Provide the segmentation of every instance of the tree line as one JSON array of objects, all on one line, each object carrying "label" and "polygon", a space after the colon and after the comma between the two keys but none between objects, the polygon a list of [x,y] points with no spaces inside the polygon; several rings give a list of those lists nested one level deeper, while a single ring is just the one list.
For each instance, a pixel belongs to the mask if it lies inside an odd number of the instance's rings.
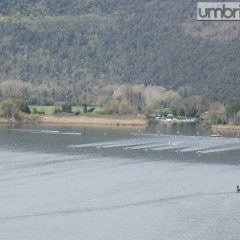
[{"label": "tree line", "polygon": [[147,115],[158,114],[165,116],[170,113],[178,117],[194,117],[204,119],[206,124],[225,124],[227,123],[240,124],[240,99],[233,99],[224,102],[217,98],[208,98],[196,95],[190,86],[182,86],[176,91],[154,85],[134,84],[128,84],[97,86],[83,90],[77,87],[73,88],[70,87],[66,88],[56,85],[41,85],[37,87],[25,82],[8,80],[0,83],[0,99],[2,102],[2,115],[9,118],[12,116],[16,118],[22,118],[20,113],[33,114],[46,114],[34,108],[30,112],[29,105],[36,105],[55,106],[53,114],[69,113],[73,113],[72,106],[81,106],[81,111],[74,112],[75,115],[87,113],[92,113],[96,107],[100,108],[99,114],[118,115],[132,115],[143,114]]}]

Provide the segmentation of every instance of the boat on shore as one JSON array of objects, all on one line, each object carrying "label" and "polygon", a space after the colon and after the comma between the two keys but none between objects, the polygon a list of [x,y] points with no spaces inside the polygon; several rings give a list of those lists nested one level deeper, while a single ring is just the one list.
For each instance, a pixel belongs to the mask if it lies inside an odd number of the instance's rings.
[{"label": "boat on shore", "polygon": [[215,134],[211,135],[211,137],[222,137],[222,135],[220,134]]},{"label": "boat on shore", "polygon": [[164,124],[179,123],[194,123],[198,120],[196,118],[182,119],[172,118],[174,119],[162,118],[156,118],[156,121],[160,122]]}]

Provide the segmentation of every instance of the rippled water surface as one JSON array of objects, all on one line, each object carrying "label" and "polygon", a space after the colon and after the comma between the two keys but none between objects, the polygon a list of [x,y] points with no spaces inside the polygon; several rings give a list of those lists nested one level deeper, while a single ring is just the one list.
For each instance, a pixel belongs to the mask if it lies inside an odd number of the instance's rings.
[{"label": "rippled water surface", "polygon": [[211,138],[205,133],[200,131],[200,136],[196,136],[197,128],[187,127],[181,129],[180,137],[175,135],[176,131],[173,127],[166,129],[147,129],[143,130],[61,127],[47,126],[9,129],[3,126],[0,129],[0,239],[7,240],[26,240],[30,239],[39,240],[73,240],[78,239],[97,240],[154,240],[164,239],[169,240],[202,239],[206,240],[221,239],[239,240],[240,204],[240,195],[235,192],[236,185],[240,183],[240,139],[224,137],[220,138]]}]

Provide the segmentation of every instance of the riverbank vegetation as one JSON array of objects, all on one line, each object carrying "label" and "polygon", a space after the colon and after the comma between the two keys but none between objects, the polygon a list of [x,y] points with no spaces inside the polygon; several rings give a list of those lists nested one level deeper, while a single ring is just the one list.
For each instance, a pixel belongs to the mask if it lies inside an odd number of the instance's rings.
[{"label": "riverbank vegetation", "polygon": [[191,88],[188,86],[181,87],[177,90],[173,91],[160,86],[139,84],[129,84],[98,86],[91,88],[86,91],[76,93],[73,89],[69,88],[64,89],[58,86],[52,87],[42,86],[38,88],[34,87],[30,84],[19,81],[5,81],[0,84],[0,91],[1,107],[0,116],[10,119],[14,118],[17,121],[36,121],[41,116],[47,116],[52,115],[59,116],[86,116],[90,117],[109,116],[133,116],[144,115],[148,118],[159,116],[165,117],[170,113],[179,119],[190,118],[198,118],[203,120],[204,124],[208,125],[225,124],[240,125],[240,100],[222,101],[216,98],[204,98],[199,95],[195,95]]}]

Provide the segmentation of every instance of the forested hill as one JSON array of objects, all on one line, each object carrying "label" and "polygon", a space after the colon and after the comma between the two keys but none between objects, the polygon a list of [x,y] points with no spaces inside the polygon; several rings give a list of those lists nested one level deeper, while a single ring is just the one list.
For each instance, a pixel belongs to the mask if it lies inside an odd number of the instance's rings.
[{"label": "forested hill", "polygon": [[153,84],[175,89],[181,86],[191,86],[194,91],[200,94],[215,95],[228,98],[239,97],[240,93],[239,75],[240,65],[239,55],[240,51],[240,22],[196,22],[196,1],[190,0],[38,0],[0,0],[0,81],[11,79],[30,82],[35,85],[46,84],[50,86],[58,85],[71,86],[75,89],[82,89],[96,85],[102,85],[112,83],[138,83]]}]

